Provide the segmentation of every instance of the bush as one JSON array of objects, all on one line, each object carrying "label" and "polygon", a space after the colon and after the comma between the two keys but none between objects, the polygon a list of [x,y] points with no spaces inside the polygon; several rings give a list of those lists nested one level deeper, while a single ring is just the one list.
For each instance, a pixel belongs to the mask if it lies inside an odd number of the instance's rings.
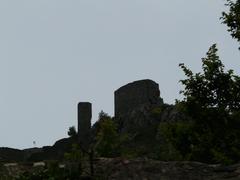
[{"label": "bush", "polygon": [[100,123],[98,132],[96,136],[96,140],[95,149],[99,156],[108,157],[112,157],[116,156],[120,154],[119,150],[119,146],[120,138],[119,134],[117,133],[117,129],[115,124],[111,118],[109,117],[104,117],[106,118],[102,118],[99,123]]},{"label": "bush", "polygon": [[77,132],[75,127],[74,126],[70,126],[72,127],[69,127],[68,134],[70,137],[76,137],[77,136]]},{"label": "bush", "polygon": [[189,122],[174,122],[169,123],[165,122],[161,122],[159,126],[157,135],[157,139],[159,144],[159,157],[157,158],[164,160],[189,160],[189,155],[191,151],[192,144],[193,138],[193,124]]}]

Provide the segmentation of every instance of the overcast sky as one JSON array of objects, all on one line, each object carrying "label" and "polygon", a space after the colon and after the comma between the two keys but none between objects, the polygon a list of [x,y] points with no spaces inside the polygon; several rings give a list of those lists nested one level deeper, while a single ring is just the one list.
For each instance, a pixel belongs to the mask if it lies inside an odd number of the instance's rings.
[{"label": "overcast sky", "polygon": [[102,110],[113,116],[114,91],[123,85],[136,80],[149,78],[159,83],[162,97],[166,103],[174,103],[174,100],[180,98],[179,93],[181,87],[178,81],[184,78],[183,73],[177,65],[182,62],[196,72],[201,70],[201,59],[213,43],[218,43],[219,54],[226,67],[234,69],[236,74],[240,74],[240,53],[237,42],[231,38],[225,27],[220,21],[221,12],[225,9],[223,0],[174,0],[170,1],[155,0],[12,0],[0,0],[0,123],[0,146],[19,148],[33,147],[33,141],[37,142],[37,146],[51,145],[60,138],[67,137],[67,129],[73,125],[77,126],[77,115],[76,106],[79,101],[88,101],[93,103],[93,121],[97,120],[98,113]]}]

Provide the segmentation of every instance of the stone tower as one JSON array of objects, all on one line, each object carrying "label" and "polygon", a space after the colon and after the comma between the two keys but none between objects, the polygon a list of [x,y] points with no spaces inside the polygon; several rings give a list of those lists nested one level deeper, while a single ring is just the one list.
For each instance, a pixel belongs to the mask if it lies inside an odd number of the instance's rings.
[{"label": "stone tower", "polygon": [[152,118],[151,113],[152,109],[156,108],[162,105],[163,101],[160,95],[159,85],[154,81],[147,79],[139,80],[125,85],[121,87],[115,91],[115,120],[118,126],[119,131],[125,133],[133,134],[135,136],[136,134],[140,135],[142,131],[142,136],[146,130],[151,129],[150,133],[153,132],[154,127],[157,127],[158,120]]},{"label": "stone tower", "polygon": [[92,112],[92,104],[88,102],[80,102],[78,105],[78,139],[81,146],[86,149],[88,148],[90,141],[91,124]]},{"label": "stone tower", "polygon": [[159,85],[155,82],[151,80],[147,79],[145,80],[141,80],[130,83],[122,87],[115,91],[114,96],[115,94],[115,117],[117,118],[129,116],[129,112],[130,113],[134,110],[138,109],[139,107],[144,105],[148,106],[155,105],[163,103],[162,99],[160,98],[160,94]]}]

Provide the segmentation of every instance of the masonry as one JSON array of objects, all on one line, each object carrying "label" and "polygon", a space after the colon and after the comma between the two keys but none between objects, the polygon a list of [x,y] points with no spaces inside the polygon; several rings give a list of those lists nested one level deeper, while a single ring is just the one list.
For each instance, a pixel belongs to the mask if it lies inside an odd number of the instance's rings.
[{"label": "masonry", "polygon": [[91,125],[92,111],[92,104],[88,102],[80,102],[78,105],[78,138],[79,142],[82,147],[87,149],[90,142]]},{"label": "masonry", "polygon": [[[149,118],[141,114],[147,114],[149,108],[156,106],[163,103],[162,99],[160,98],[160,94],[159,85],[155,82],[148,79],[143,80],[135,81],[119,88],[119,89],[114,92],[115,104],[115,115],[116,121],[119,121],[119,125],[124,127],[126,129],[136,128],[138,124],[135,123],[136,119],[140,122],[141,126],[144,127],[146,126],[146,123],[149,123]],[[78,105],[78,139],[81,146],[87,149],[89,144],[90,144],[91,132],[92,104],[88,102],[80,102]],[[133,112],[135,112],[135,116],[132,116]],[[136,115],[141,116],[136,118]]]},{"label": "masonry", "polygon": [[162,103],[162,101],[160,97],[160,94],[159,85],[155,82],[151,80],[148,79],[144,80],[135,81],[124,86],[115,91],[115,117],[117,118],[126,116],[141,105],[150,105]]}]

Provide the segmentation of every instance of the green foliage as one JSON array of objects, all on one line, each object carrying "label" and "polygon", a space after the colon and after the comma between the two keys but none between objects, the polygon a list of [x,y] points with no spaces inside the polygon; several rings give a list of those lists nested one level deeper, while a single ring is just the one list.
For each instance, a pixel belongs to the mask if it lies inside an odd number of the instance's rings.
[{"label": "green foliage", "polygon": [[151,116],[155,119],[160,119],[161,115],[162,111],[163,113],[164,108],[162,107],[156,107],[152,109],[150,113]]},{"label": "green foliage", "polygon": [[222,15],[221,19],[224,21],[222,22],[228,26],[228,30],[231,34],[231,36],[239,42],[240,42],[240,0],[232,1],[234,0],[227,0],[227,2],[226,4],[229,8],[229,12],[223,12]]},{"label": "green foliage", "polygon": [[155,114],[158,115],[162,113],[163,109],[161,107],[157,107],[153,109],[152,108],[151,113],[155,115]]},{"label": "green foliage", "polygon": [[79,145],[73,143],[72,148],[72,149],[69,153],[65,153],[64,158],[65,156],[65,165],[64,169],[59,167],[59,162],[57,161],[49,161],[47,162],[47,166],[43,169],[36,170],[32,171],[27,171],[20,175],[20,177],[16,179],[19,180],[40,180],[44,179],[49,180],[66,180],[66,179],[70,180],[81,179],[83,173],[82,162],[83,158],[83,154],[81,150],[80,149]]},{"label": "green foliage", "polygon": [[100,156],[107,157],[113,157],[120,153],[118,151],[120,139],[118,132],[117,134],[117,129],[115,124],[111,118],[107,115],[103,113],[102,112],[99,116],[99,127],[98,132],[96,136],[96,143],[95,145],[96,151]]},{"label": "green foliage", "polygon": [[70,126],[72,127],[69,127],[68,134],[70,137],[76,137],[77,136],[77,132],[75,127],[74,126]]},{"label": "green foliage", "polygon": [[104,119],[111,119],[111,118],[108,114],[103,111],[102,110],[99,114],[98,119],[100,121]]},{"label": "green foliage", "polygon": [[50,163],[47,168],[43,170],[37,171],[31,172],[33,171],[27,171],[20,175],[21,176],[15,179],[18,180],[67,180],[65,179],[72,180],[81,179],[81,171],[73,173],[71,170],[72,169],[65,169],[59,168],[58,163],[59,162],[50,162]]},{"label": "green foliage", "polygon": [[185,97],[184,101],[188,103],[197,108],[213,108],[217,109],[222,110],[229,113],[240,109],[240,77],[233,75],[233,69],[226,72],[224,70],[224,66],[221,61],[217,55],[217,51],[216,44],[212,45],[207,53],[207,57],[202,59],[202,65],[203,73],[199,73],[193,74],[192,71],[186,68],[184,64],[180,64],[180,66],[183,70],[188,79],[179,81],[185,86],[185,90],[181,91],[181,92]]},{"label": "green foliage", "polygon": [[213,160],[217,163],[230,164],[234,163],[233,162],[233,160],[232,160],[226,156],[223,152],[215,150],[216,149],[212,149],[210,150],[213,156]]},{"label": "green foliage", "polygon": [[96,134],[94,146],[94,150],[98,156],[107,157],[116,157],[120,156],[127,157],[131,157],[136,153],[126,147],[127,146],[129,141],[130,141],[130,137],[129,135],[125,133],[121,134],[118,132],[117,126],[113,118],[111,118],[108,114],[101,111],[99,114],[99,119],[96,124]]},{"label": "green foliage", "polygon": [[69,153],[65,153],[65,168],[60,168],[59,166],[59,162],[57,161],[49,161],[48,160],[47,165],[48,166],[43,169],[36,170],[32,171],[27,171],[20,175],[20,177],[16,179],[19,180],[43,180],[41,179],[48,180],[66,180],[66,179],[70,180],[81,179],[82,173],[83,173],[82,164],[83,154],[80,148],[77,144],[73,144],[72,149]]},{"label": "green foliage", "polygon": [[158,140],[160,144],[159,153],[160,153],[158,158],[164,160],[188,160],[189,152],[190,154],[192,143],[191,145],[192,137],[189,135],[193,135],[193,124],[189,122],[177,122],[173,123],[163,122],[159,125],[157,136],[157,140]]},{"label": "green foliage", "polygon": [[83,153],[80,148],[78,144],[74,144],[73,143],[72,148],[70,152],[64,154],[64,156],[65,160],[73,162],[81,162],[81,161],[83,158]]},{"label": "green foliage", "polygon": [[[178,160],[197,161],[209,163],[215,163],[230,164],[238,161],[240,157],[239,144],[239,135],[237,135],[235,131],[228,135],[224,132],[224,136],[218,137],[209,129],[202,129],[194,122],[183,122],[160,123],[157,139],[159,143],[158,154],[157,158],[163,160]],[[233,142],[230,138],[230,137],[234,139]]]},{"label": "green foliage", "polygon": [[185,89],[181,92],[184,96],[183,101],[177,101],[177,107],[193,120],[170,123],[160,123],[158,133],[158,137],[161,137],[159,141],[163,148],[159,150],[160,158],[168,160],[189,160],[200,161],[210,163],[221,163],[228,164],[240,161],[240,132],[238,128],[240,124],[240,90],[239,77],[233,74],[233,70],[225,71],[224,66],[217,55],[217,49],[215,44],[209,48],[206,58],[202,58],[202,66],[203,72],[195,74],[183,64],[180,65],[188,79],[179,81],[184,85]]}]

